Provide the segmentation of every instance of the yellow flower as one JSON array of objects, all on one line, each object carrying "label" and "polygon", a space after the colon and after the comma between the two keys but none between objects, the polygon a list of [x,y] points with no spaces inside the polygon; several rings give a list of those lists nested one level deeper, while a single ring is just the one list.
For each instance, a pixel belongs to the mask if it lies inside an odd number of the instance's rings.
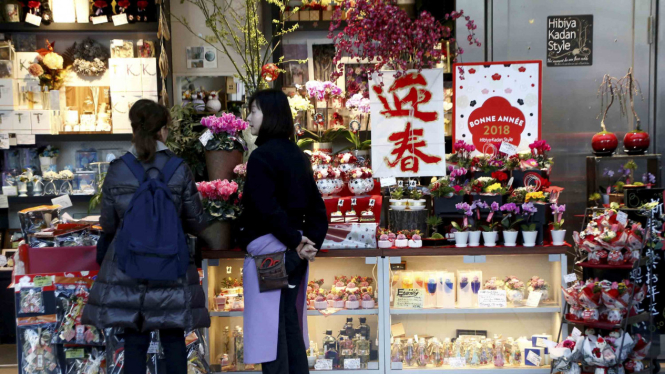
[{"label": "yellow flower", "polygon": [[527,193],[525,198],[525,202],[529,202],[531,200],[541,200],[545,198],[545,197],[542,191],[537,191],[539,192],[531,192]]},{"label": "yellow flower", "polygon": [[496,192],[501,190],[502,186],[500,183],[495,183],[485,188],[485,190],[487,193],[491,193]]},{"label": "yellow flower", "polygon": [[63,69],[63,57],[54,52],[50,52],[43,57],[43,64],[48,68],[53,70],[62,69]]}]

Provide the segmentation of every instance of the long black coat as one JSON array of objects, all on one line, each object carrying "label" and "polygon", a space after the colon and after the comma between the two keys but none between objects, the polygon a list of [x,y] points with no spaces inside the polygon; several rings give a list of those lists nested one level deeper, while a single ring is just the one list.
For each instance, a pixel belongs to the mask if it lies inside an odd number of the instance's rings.
[{"label": "long black coat", "polygon": [[[114,248],[115,241],[112,241],[106,254],[99,274],[92,288],[88,302],[83,311],[82,322],[102,328],[114,327],[135,329],[143,331],[170,328],[177,328],[188,330],[210,326],[210,319],[203,290],[199,283],[198,273],[191,257],[186,276],[176,281],[141,281],[128,276],[118,269]],[[139,183],[130,170],[123,161],[117,160],[111,163],[103,185],[103,193],[100,223],[106,236],[114,236],[119,227]],[[185,232],[194,233],[200,232],[205,226],[202,204],[191,172],[188,166],[182,163],[168,183],[176,206],[180,213]],[[152,164],[143,164],[145,169],[154,166],[161,170],[171,154],[162,144]]]}]

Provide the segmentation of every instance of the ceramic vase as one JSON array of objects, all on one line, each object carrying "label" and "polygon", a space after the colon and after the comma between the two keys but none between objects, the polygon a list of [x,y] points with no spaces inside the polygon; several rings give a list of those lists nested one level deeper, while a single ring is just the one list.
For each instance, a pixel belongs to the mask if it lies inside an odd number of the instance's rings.
[{"label": "ceramic vase", "polygon": [[564,244],[566,230],[551,230],[552,242],[553,245],[559,246]]},{"label": "ceramic vase", "polygon": [[492,247],[496,246],[496,241],[498,233],[499,232],[493,231],[489,231],[491,232],[482,232],[483,242],[483,243],[485,247]]},{"label": "ceramic vase", "polygon": [[518,234],[518,231],[503,231],[504,246],[508,247],[512,247],[516,246],[516,242]]},{"label": "ceramic vase", "polygon": [[476,247],[480,246],[480,241],[481,231],[470,231],[469,234],[469,238],[468,245],[471,247]]},{"label": "ceramic vase", "polygon": [[324,197],[326,197],[333,193],[335,191],[336,187],[335,181],[331,179],[321,179],[316,181],[316,184],[319,191]]},{"label": "ceramic vase", "polygon": [[348,184],[348,185],[350,192],[356,195],[361,195],[366,193],[367,184],[365,179],[357,178],[355,179],[351,179]]},{"label": "ceramic vase", "polygon": [[469,232],[462,232],[458,231],[454,233],[455,241],[455,246],[458,247],[466,247],[468,246],[467,242],[469,237]]},{"label": "ceramic vase", "polygon": [[593,151],[596,156],[608,156],[614,153],[618,145],[618,140],[615,134],[604,130],[600,132],[595,134],[592,139],[592,147]]},{"label": "ceramic vase", "polygon": [[522,233],[523,241],[523,245],[526,247],[531,247],[535,246],[535,242],[537,237],[538,232],[536,231],[523,231]]}]

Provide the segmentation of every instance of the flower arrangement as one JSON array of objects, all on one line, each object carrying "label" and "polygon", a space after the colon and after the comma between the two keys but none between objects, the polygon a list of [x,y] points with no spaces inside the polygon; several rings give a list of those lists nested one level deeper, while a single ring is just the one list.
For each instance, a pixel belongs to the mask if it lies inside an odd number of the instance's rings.
[{"label": "flower arrangement", "polygon": [[336,156],[336,159],[338,164],[354,164],[357,162],[357,158],[351,153],[347,152],[345,153],[341,153]]},{"label": "flower arrangement", "polygon": [[59,172],[58,179],[63,180],[72,180],[74,177],[74,173],[73,175],[72,171],[66,169]]},{"label": "flower arrangement", "polygon": [[50,144],[43,149],[39,152],[39,157],[42,157],[55,158],[59,156],[59,149],[51,146]]},{"label": "flower arrangement", "polygon": [[208,141],[204,148],[209,151],[215,151],[219,150],[228,151],[238,150],[241,151],[246,150],[246,143],[242,136],[242,131],[247,130],[248,124],[244,120],[237,118],[231,113],[223,113],[218,117],[212,115],[201,119],[200,123],[205,127],[214,135]]},{"label": "flower arrangement", "polygon": [[40,80],[40,86],[46,87],[50,90],[59,90],[63,85],[65,77],[65,70],[63,57],[55,52],[53,49],[55,42],[51,43],[46,39],[46,48],[40,49],[37,51],[39,55],[36,63],[31,64],[28,68],[29,73]]},{"label": "flower arrangement", "polygon": [[481,225],[481,228],[486,232],[490,232],[495,231],[495,229],[499,224],[499,222],[495,222],[493,218],[494,216],[500,209],[498,202],[494,201],[489,206],[490,213],[488,215],[487,221],[488,225]]},{"label": "flower arrangement", "polygon": [[364,97],[363,94],[358,93],[353,95],[347,100],[345,105],[347,109],[356,110],[362,113],[366,114],[370,112],[370,103],[369,99]]},{"label": "flower arrangement", "polygon": [[484,283],[483,289],[488,290],[498,290],[502,289],[506,286],[505,285],[504,281],[501,280],[496,278],[497,277],[493,277],[488,280]]},{"label": "flower arrangement", "polygon": [[453,153],[448,156],[446,161],[452,164],[456,164],[462,168],[469,168],[471,165],[471,153],[476,150],[475,146],[471,144],[468,144],[462,140],[459,140],[453,144]]},{"label": "flower arrangement", "polygon": [[522,291],[524,290],[525,286],[524,282],[520,281],[516,276],[509,276],[504,279],[504,281],[505,289],[511,291]]},{"label": "flower arrangement", "polygon": [[107,69],[108,61],[110,54],[107,48],[103,48],[100,44],[91,38],[88,37],[81,42],[75,42],[73,46],[68,49],[63,55],[73,62],[72,68],[77,74],[84,76],[102,76]]},{"label": "flower arrangement", "polygon": [[562,230],[563,228],[564,221],[562,218],[562,216],[566,209],[566,205],[564,204],[562,205],[558,205],[555,203],[551,205],[551,207],[552,213],[554,217],[554,220],[552,224],[554,230]]},{"label": "flower arrangement", "polygon": [[467,175],[467,171],[468,170],[463,167],[455,169],[454,169],[450,172],[449,179],[452,181],[457,181],[457,183],[461,182],[461,178]]},{"label": "flower arrangement", "polygon": [[461,210],[463,214],[463,225],[461,225],[455,221],[452,221],[451,224],[458,232],[462,232],[467,231],[470,227],[468,223],[468,217],[471,217],[473,215],[473,211],[471,207],[468,203],[462,202],[463,203],[458,203],[454,206],[457,210]]},{"label": "flower arrangement", "polygon": [[526,193],[524,201],[527,202],[546,202],[549,196],[549,194],[547,194],[541,191],[536,191],[532,192],[528,192]]},{"label": "flower arrangement", "polygon": [[549,169],[553,162],[552,158],[548,158],[546,152],[551,150],[550,145],[544,140],[535,141],[529,145],[533,159],[538,163],[538,167],[542,169]]},{"label": "flower arrangement", "polygon": [[235,181],[221,180],[216,180],[208,182],[201,182],[197,183],[197,189],[201,195],[204,209],[210,216],[217,220],[226,221],[236,220],[242,211],[242,206],[240,202],[242,198],[242,193],[239,189],[238,185]]},{"label": "flower arrangement", "polygon": [[548,283],[543,279],[537,276],[532,276],[532,277],[528,283],[528,289],[530,292],[533,291],[545,291],[549,290],[550,287]]},{"label": "flower arrangement", "polygon": [[[372,178],[373,176],[373,171],[369,168],[364,167],[360,168],[356,168],[352,170],[348,173],[350,179],[363,179]],[[402,193],[403,195],[403,191],[402,189]]]},{"label": "flower arrangement", "polygon": [[223,277],[220,283],[221,288],[224,289],[235,288],[244,286],[243,285],[243,279],[242,277],[238,278],[228,277]]},{"label": "flower arrangement", "polygon": [[497,195],[502,195],[506,193],[506,188],[502,186],[502,184],[498,182],[496,182],[484,188],[484,192],[487,193]]},{"label": "flower arrangement", "polygon": [[449,197],[456,193],[460,192],[462,189],[462,187],[453,185],[450,180],[450,176],[446,176],[441,178],[435,182],[429,185],[429,189],[430,193],[433,197]]},{"label": "flower arrangement", "polygon": [[501,171],[491,172],[491,177],[497,181],[498,182],[502,183],[502,184],[508,180],[508,176],[507,173]]},{"label": "flower arrangement", "polygon": [[319,151],[313,151],[310,159],[313,165],[327,165],[331,163],[332,161],[332,156],[331,156],[326,153]]},{"label": "flower arrangement", "polygon": [[[333,62],[334,69],[331,80],[342,76],[345,64],[340,61],[343,55],[359,60],[365,59],[379,61],[366,69],[369,75],[377,71],[380,76],[384,67],[397,71],[397,75],[401,76],[409,69],[420,70],[433,67],[440,62],[444,54],[439,46],[442,40],[448,38],[456,45],[449,28],[438,22],[430,13],[423,11],[418,19],[412,21],[407,13],[391,2],[368,0],[344,0],[339,3],[346,12],[346,25],[341,32],[334,31],[341,26],[342,10],[338,8],[334,13],[330,28],[329,38],[334,40],[336,53]],[[480,42],[475,37],[474,31],[477,27],[472,19],[466,15],[469,44],[480,46]],[[456,20],[463,16],[463,11],[446,14],[446,19]],[[464,50],[457,45],[456,54],[461,55]]]},{"label": "flower arrangement", "polygon": [[240,177],[243,178],[246,176],[247,170],[247,164],[245,163],[241,164],[238,164],[238,165],[234,167],[233,172]]},{"label": "flower arrangement", "polygon": [[292,114],[292,116],[295,120],[300,112],[313,110],[313,106],[309,100],[305,98],[298,94],[293,95],[288,97],[289,104]]},{"label": "flower arrangement", "polygon": [[531,223],[532,216],[537,212],[537,208],[531,203],[528,202],[521,205],[522,214],[525,218],[526,223],[521,225],[522,230],[525,232],[530,232],[535,231],[536,227],[536,223]]},{"label": "flower arrangement", "polygon": [[43,179],[48,180],[58,180],[59,178],[59,173],[58,173],[54,171],[48,171],[43,174]]},{"label": "flower arrangement", "polygon": [[656,179],[654,175],[650,173],[646,173],[642,175],[642,181],[644,184],[651,185],[656,183]]},{"label": "flower arrangement", "polygon": [[472,187],[475,191],[480,192],[484,192],[484,191],[488,186],[493,184],[496,183],[496,179],[489,177],[481,177],[474,179],[471,183],[473,187]]},{"label": "flower arrangement", "polygon": [[525,187],[520,187],[514,189],[509,197],[508,196],[507,202],[511,203],[520,204],[526,202],[526,196],[528,192],[527,188]]},{"label": "flower arrangement", "polygon": [[524,220],[517,217],[520,213],[520,208],[514,203],[506,203],[500,207],[500,211],[504,212],[505,216],[501,222],[501,226],[507,231],[517,231],[515,227]]},{"label": "flower arrangement", "polygon": [[323,82],[314,80],[315,81],[308,81],[305,85],[308,95],[318,101],[326,100],[326,101],[336,97],[340,97],[343,93],[342,89],[330,81]]}]

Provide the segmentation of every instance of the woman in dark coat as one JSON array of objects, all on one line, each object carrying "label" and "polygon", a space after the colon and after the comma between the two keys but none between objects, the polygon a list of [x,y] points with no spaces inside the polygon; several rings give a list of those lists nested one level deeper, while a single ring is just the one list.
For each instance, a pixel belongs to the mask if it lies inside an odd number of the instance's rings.
[{"label": "woman in dark coat", "polygon": [[262,363],[263,374],[304,374],[309,372],[306,354],[307,338],[306,311],[304,307],[308,272],[308,260],[313,261],[317,251],[321,246],[328,228],[325,205],[316,187],[310,162],[293,140],[294,130],[293,121],[287,98],[281,90],[258,91],[250,100],[250,113],[248,121],[252,135],[259,135],[255,143],[260,146],[250,155],[247,167],[247,176],[242,199],[244,209],[241,219],[241,241],[249,254],[258,255],[286,251],[285,262],[289,286],[281,290],[260,292],[254,259],[246,258],[243,273],[244,279],[243,284],[245,301],[244,324],[244,363]]},{"label": "woman in dark coat", "polygon": [[[190,263],[186,276],[174,281],[145,281],[130,277],[119,270],[112,240],[120,226],[125,213],[140,183],[123,161],[115,160],[110,166],[104,182],[100,222],[105,240],[111,241],[107,252],[103,254],[104,246],[98,246],[98,258],[103,258],[100,271],[83,312],[82,322],[102,328],[115,328],[125,340],[125,358],[124,369],[127,374],[145,374],[147,353],[150,342],[150,331],[160,330],[160,340],[165,353],[167,374],[182,374],[187,372],[187,363],[184,333],[197,328],[209,327],[210,321],[203,290],[199,283],[199,276],[190,253]],[[130,151],[141,163],[145,170],[155,166],[159,171],[174,154],[163,144],[168,135],[169,111],[164,107],[150,100],[139,100],[132,107],[129,114],[133,130],[133,145]],[[186,233],[196,234],[205,228],[202,204],[191,171],[186,164],[182,163],[167,183]]]}]

